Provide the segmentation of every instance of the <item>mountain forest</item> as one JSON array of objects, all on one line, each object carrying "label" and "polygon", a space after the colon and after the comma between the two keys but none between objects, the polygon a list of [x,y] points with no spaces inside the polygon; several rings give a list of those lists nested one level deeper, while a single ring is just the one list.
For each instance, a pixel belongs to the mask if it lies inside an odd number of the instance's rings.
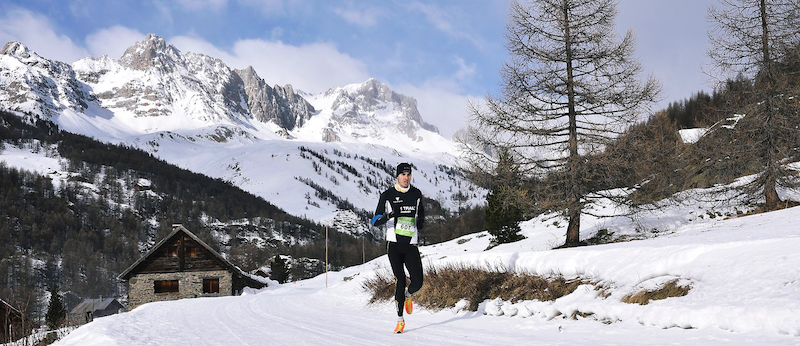
[{"label": "mountain forest", "polygon": [[[288,214],[265,200],[242,190],[225,181],[181,169],[138,149],[100,142],[84,136],[61,131],[51,122],[0,111],[0,151],[7,146],[27,147],[51,157],[62,157],[68,162],[62,170],[70,173],[68,177],[50,177],[0,164],[0,239],[0,277],[6,278],[0,284],[0,298],[19,306],[35,320],[43,315],[47,306],[46,291],[56,283],[65,294],[67,307],[73,307],[82,299],[101,296],[125,296],[125,287],[115,277],[134,262],[152,245],[170,232],[172,223],[181,223],[217,251],[227,255],[230,261],[247,271],[269,265],[277,254],[289,255],[299,263],[311,260],[322,263],[325,252],[325,227],[315,222]],[[382,254],[383,248],[378,238],[369,233],[361,236],[328,229],[329,264],[332,269],[358,264]],[[482,208],[464,207],[460,218],[441,208],[436,200],[426,199],[429,213],[434,219],[424,240],[432,244],[480,230],[480,223],[463,221],[464,217],[482,218]],[[291,267],[289,279],[295,280],[314,276],[324,271],[324,265]],[[335,192],[320,187],[327,199],[337,199]],[[321,162],[330,161],[323,153],[314,153]],[[362,218],[367,211],[355,210]],[[254,234],[263,242],[252,241]]]}]

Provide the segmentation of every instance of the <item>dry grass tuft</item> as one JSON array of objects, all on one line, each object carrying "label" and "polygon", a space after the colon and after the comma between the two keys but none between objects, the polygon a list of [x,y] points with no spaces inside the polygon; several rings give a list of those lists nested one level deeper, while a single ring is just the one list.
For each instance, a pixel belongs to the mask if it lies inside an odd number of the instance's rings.
[{"label": "dry grass tuft", "polygon": [[648,291],[646,290],[624,296],[621,301],[625,303],[634,304],[646,305],[653,300],[660,300],[672,297],[679,297],[687,295],[691,288],[691,286],[682,286],[678,285],[678,278],[667,282],[659,289],[652,291]]},{"label": "dry grass tuft", "polygon": [[[442,267],[430,267],[425,269],[425,282],[421,290],[415,294],[415,303],[433,310],[438,310],[455,306],[459,301],[464,300],[468,301],[467,310],[476,311],[480,303],[488,299],[500,298],[504,300],[513,302],[527,300],[550,301],[571,293],[584,282],[577,280],[567,280],[563,278],[547,279],[534,275],[522,273],[510,273],[500,268],[491,269],[479,268],[462,265],[451,265]],[[387,270],[376,272],[376,277],[366,280],[362,285],[363,290],[373,293],[369,303],[393,300],[395,277]]]},{"label": "dry grass tuft", "polygon": [[393,275],[387,268],[375,270],[375,277],[369,278],[364,280],[361,285],[363,290],[373,293],[369,303],[371,304],[383,301],[393,300],[395,287],[395,280]]},{"label": "dry grass tuft", "polygon": [[795,201],[791,200],[785,200],[778,204],[773,208],[768,208],[763,204],[759,204],[756,209],[750,212],[739,215],[737,217],[747,216],[765,213],[767,212],[780,210],[794,207],[800,205],[800,202]]}]

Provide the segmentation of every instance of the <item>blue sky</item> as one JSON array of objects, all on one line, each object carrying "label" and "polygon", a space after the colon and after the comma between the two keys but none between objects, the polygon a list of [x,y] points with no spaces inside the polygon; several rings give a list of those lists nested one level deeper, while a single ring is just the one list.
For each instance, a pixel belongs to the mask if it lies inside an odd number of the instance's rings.
[{"label": "blue sky", "polygon": [[[486,94],[499,95],[499,69],[508,56],[503,45],[509,0],[427,0],[423,1],[311,0],[146,0],[124,1],[92,0],[5,0],[0,5],[0,44],[13,40],[21,42],[44,57],[70,63],[87,56],[107,55],[118,59],[127,47],[153,32],[181,50],[207,54],[221,59],[235,69],[250,65],[271,85],[291,84],[297,89],[316,94],[335,87],[376,78],[399,92],[417,98],[423,119],[439,127],[443,135],[448,136],[466,124],[468,100],[481,100]],[[637,54],[647,74],[652,73],[664,86],[663,100],[655,109],[665,107],[669,102],[683,99],[700,90],[711,91],[710,78],[703,73],[708,45],[706,12],[713,0],[619,0],[617,25],[619,36],[631,28],[637,35]]]}]

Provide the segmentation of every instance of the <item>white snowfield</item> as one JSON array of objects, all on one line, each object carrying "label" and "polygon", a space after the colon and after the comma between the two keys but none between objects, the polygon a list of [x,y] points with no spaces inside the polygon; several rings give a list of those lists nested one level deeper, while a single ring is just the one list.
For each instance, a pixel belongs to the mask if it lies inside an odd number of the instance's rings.
[{"label": "white snowfield", "polygon": [[[762,214],[728,219],[718,216],[712,218],[703,203],[698,202],[643,216],[635,224],[623,218],[584,219],[583,233],[590,235],[602,228],[620,234],[633,233],[634,228],[661,224],[660,236],[644,240],[560,250],[545,250],[563,242],[565,222],[543,217],[522,223],[526,240],[485,250],[490,238],[482,232],[445,243],[421,248],[426,267],[452,263],[471,264],[550,276],[581,277],[595,283],[581,286],[575,292],[552,302],[486,300],[476,312],[451,309],[433,312],[417,305],[413,314],[407,315],[404,335],[391,334],[396,320],[391,303],[368,305],[368,294],[361,289],[362,281],[389,266],[385,255],[362,265],[335,272],[325,275],[294,283],[278,285],[236,297],[204,298],[147,304],[127,313],[104,317],[77,329],[55,345],[484,345],[800,345],[800,228],[797,223],[800,207]],[[652,289],[672,280],[691,287],[688,295],[653,301],[646,305],[621,303],[621,296],[644,289]],[[610,295],[602,295],[594,287],[603,286]],[[569,318],[576,311],[588,317]]]}]

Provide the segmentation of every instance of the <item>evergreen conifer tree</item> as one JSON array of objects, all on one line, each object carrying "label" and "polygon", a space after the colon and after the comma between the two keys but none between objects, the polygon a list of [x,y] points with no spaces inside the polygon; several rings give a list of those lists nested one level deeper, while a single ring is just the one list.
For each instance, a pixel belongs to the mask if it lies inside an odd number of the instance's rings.
[{"label": "evergreen conifer tree", "polygon": [[280,255],[276,255],[273,261],[270,265],[271,272],[270,274],[270,278],[280,283],[284,283],[287,281],[289,272],[288,266]]},{"label": "evergreen conifer tree", "polygon": [[523,239],[520,232],[519,222],[523,220],[522,209],[513,202],[519,199],[511,196],[523,193],[521,185],[522,179],[509,150],[505,150],[500,153],[498,163],[493,176],[491,178],[491,190],[487,196],[487,207],[485,211],[485,227],[493,237],[492,244],[500,244],[514,242]]},{"label": "evergreen conifer tree", "polygon": [[46,311],[45,321],[48,327],[52,330],[57,329],[63,325],[66,319],[67,313],[63,300],[59,292],[58,285],[52,285],[50,292],[50,301],[47,312]]}]

